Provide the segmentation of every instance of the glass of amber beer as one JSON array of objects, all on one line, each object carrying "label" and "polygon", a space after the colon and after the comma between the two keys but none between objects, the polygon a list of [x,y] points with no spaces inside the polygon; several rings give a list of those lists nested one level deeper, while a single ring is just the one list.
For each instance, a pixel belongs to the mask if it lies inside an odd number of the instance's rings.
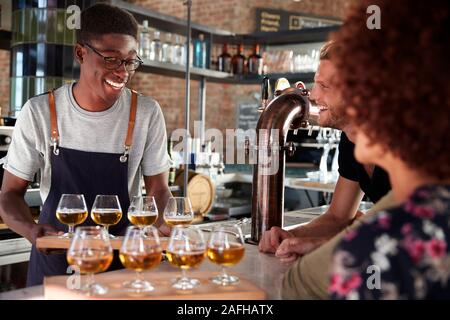
[{"label": "glass of amber beer", "polygon": [[107,271],[113,259],[113,252],[108,235],[105,229],[98,226],[94,227],[88,227],[82,226],[77,228],[69,249],[67,252],[67,259],[68,263],[74,269],[78,268],[81,274],[86,274],[88,281],[81,289],[91,295],[99,295],[107,293],[108,289],[107,287],[95,282],[94,275],[96,273]]},{"label": "glass of amber beer", "polygon": [[154,290],[154,288],[151,283],[142,279],[142,271],[152,269],[160,264],[162,256],[162,247],[161,247],[157,229],[152,226],[147,226],[142,229],[137,226],[131,226],[127,228],[125,237],[120,250],[120,260],[125,268],[136,271],[136,279],[132,281],[123,283],[124,287],[134,292],[146,292]]},{"label": "glass of amber beer", "polygon": [[164,220],[169,226],[182,225],[190,224],[194,220],[194,215],[190,199],[187,197],[171,197],[168,201],[166,206],[164,210]]},{"label": "glass of amber beer", "polygon": [[[117,195],[97,195],[94,202],[91,212],[91,217],[94,222],[98,224],[103,226],[107,233],[109,234],[109,225],[116,225],[121,220],[122,216],[122,211],[121,207],[120,202]],[[111,238],[116,238],[112,235],[109,235]]]},{"label": "glass of amber beer", "polygon": [[189,278],[186,273],[188,269],[196,267],[200,265],[204,259],[205,256],[206,244],[201,230],[194,226],[176,225],[172,230],[167,249],[166,256],[170,264],[171,264],[181,269],[182,273],[181,277],[175,280],[172,286],[177,289],[184,290],[188,290],[198,286],[200,282],[196,279]]},{"label": "glass of amber beer", "polygon": [[68,238],[72,238],[74,234],[74,229],[75,225],[81,224],[85,221],[88,216],[88,212],[85,200],[84,195],[80,194],[63,194],[61,197],[56,210],[56,216],[59,221],[64,224],[68,225],[68,232],[61,237]]},{"label": "glass of amber beer", "polygon": [[146,226],[153,225],[156,221],[158,217],[158,211],[155,200],[153,196],[134,196],[131,201],[128,211],[128,218],[131,223],[143,229]]},{"label": "glass of amber beer", "polygon": [[222,268],[222,273],[215,277],[211,278],[212,282],[219,285],[226,286],[235,284],[239,282],[239,278],[236,276],[230,275],[226,272],[226,268],[234,265],[238,263],[244,255],[244,237],[241,228],[237,225],[223,225],[221,226],[217,226],[212,230],[208,244],[207,253],[209,260],[221,266]]}]

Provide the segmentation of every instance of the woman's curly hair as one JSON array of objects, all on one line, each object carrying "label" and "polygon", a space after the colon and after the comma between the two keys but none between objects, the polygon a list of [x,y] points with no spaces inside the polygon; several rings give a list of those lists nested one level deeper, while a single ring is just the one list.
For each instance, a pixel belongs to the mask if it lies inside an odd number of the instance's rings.
[{"label": "woman's curly hair", "polygon": [[[337,84],[343,95],[346,107],[339,110],[342,116],[350,114],[350,122],[358,127],[374,142],[379,142],[413,169],[441,180],[450,178],[450,81],[450,8],[449,1],[389,0],[360,0],[351,8],[345,21],[339,31],[332,35],[332,39],[340,44],[339,49],[331,58],[338,68]],[[366,10],[371,5],[377,5],[381,10],[381,29],[370,30],[367,26],[367,20],[370,16]]]}]

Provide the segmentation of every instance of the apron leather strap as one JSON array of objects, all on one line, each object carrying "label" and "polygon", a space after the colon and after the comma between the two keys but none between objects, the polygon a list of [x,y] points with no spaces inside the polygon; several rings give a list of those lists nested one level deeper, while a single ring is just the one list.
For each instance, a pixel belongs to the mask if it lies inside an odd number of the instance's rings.
[{"label": "apron leather strap", "polygon": [[54,93],[52,89],[48,94],[48,100],[50,111],[51,134],[51,141],[53,145],[53,151],[55,155],[58,155],[59,153],[58,149],[59,135],[57,123],[56,107],[55,102]]},{"label": "apron leather strap", "polygon": [[[125,147],[124,153],[120,158],[120,162],[126,162],[128,158],[129,151],[131,147],[132,143],[133,136],[133,132],[135,124],[137,109],[137,93],[135,90],[131,90],[132,94],[131,99],[130,113],[127,134],[124,147]],[[59,136],[57,121],[56,108],[54,94],[52,89],[49,93],[49,97],[48,99],[50,111],[51,133],[51,140],[54,148],[53,152],[57,155],[59,154],[58,148]]]},{"label": "apron leather strap", "polygon": [[137,111],[137,92],[133,90],[131,90],[132,92],[131,103],[129,121],[127,134],[125,144],[126,147],[131,147],[132,144],[133,132],[135,124],[136,115]]},{"label": "apron leather strap", "polygon": [[132,144],[133,132],[135,124],[136,115],[137,111],[137,93],[135,90],[131,90],[132,94],[131,99],[130,113],[128,127],[127,134],[124,147],[125,147],[125,150],[123,154],[120,158],[121,163],[122,162],[126,162],[128,158],[129,151],[131,147]]}]

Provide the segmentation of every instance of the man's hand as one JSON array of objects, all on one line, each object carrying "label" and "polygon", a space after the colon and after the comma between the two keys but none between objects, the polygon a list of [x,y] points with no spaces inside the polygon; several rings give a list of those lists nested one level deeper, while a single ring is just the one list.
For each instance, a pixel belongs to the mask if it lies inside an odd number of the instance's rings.
[{"label": "man's hand", "polygon": [[[30,234],[28,240],[34,245],[36,245],[36,240],[38,237],[49,236],[57,236],[62,235],[65,233],[61,231],[58,231],[54,226],[47,224],[37,224],[31,229]],[[67,250],[53,249],[48,249],[42,248],[44,249],[39,249],[40,252],[44,254],[50,254],[63,253]]]},{"label": "man's hand", "polygon": [[169,237],[171,233],[171,228],[166,224],[164,223],[157,227],[159,235],[159,236],[164,237]]},{"label": "man's hand", "polygon": [[329,239],[325,238],[302,238],[292,237],[287,239],[286,239],[281,243],[276,251],[275,255],[279,258],[282,263],[288,264],[292,263],[300,257],[312,251],[321,245]]},{"label": "man's hand", "polygon": [[270,253],[275,253],[280,244],[283,240],[294,236],[289,232],[284,230],[279,227],[273,227],[269,230],[264,232],[259,243],[259,249],[261,252]]}]

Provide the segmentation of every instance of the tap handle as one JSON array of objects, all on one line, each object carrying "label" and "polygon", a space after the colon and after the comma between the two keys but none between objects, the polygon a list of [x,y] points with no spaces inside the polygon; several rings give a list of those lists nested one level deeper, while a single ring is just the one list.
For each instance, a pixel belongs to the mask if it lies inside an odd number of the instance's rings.
[{"label": "tap handle", "polygon": [[284,148],[287,152],[290,157],[291,157],[295,154],[296,148],[295,143],[291,141],[287,143],[286,142],[285,148]]},{"label": "tap handle", "polygon": [[276,82],[275,87],[275,91],[274,95],[277,96],[279,96],[283,90],[284,90],[290,87],[290,85],[289,81],[285,78],[279,78]]},{"label": "tap handle", "polygon": [[270,92],[270,79],[267,77],[269,76],[264,76],[263,81],[262,79],[261,90],[261,99],[264,100],[269,100]]},{"label": "tap handle", "polygon": [[244,145],[245,155],[248,156],[250,152],[250,141],[248,137],[246,139],[245,137]]},{"label": "tap handle", "polygon": [[263,80],[261,84],[261,105],[258,109],[259,112],[263,112],[267,106],[269,102],[270,96],[270,89],[271,91],[270,84],[270,78],[269,80],[268,76],[264,76]]}]

